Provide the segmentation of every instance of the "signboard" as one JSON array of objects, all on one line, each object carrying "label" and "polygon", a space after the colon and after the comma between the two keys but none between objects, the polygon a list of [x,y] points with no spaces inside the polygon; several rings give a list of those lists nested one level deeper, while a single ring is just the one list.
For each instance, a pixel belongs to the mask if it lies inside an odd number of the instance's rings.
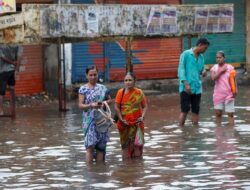
[{"label": "signboard", "polygon": [[18,39],[26,43],[54,42],[58,37],[64,37],[64,42],[73,42],[81,40],[85,40],[91,38],[116,37],[131,36],[165,36],[167,37],[187,35],[195,35],[205,33],[218,33],[233,32],[234,22],[234,9],[233,4],[219,4],[197,5],[119,5],[115,4],[105,5],[97,5],[85,4],[81,5],[71,4],[63,4],[59,5],[55,4],[23,4],[22,7],[23,12],[20,19],[14,16],[0,19],[0,31],[5,28],[11,27],[18,28],[18,32],[23,31],[23,35],[16,35],[24,39]]},{"label": "signboard", "polygon": [[14,0],[0,0],[0,15],[5,13],[16,12],[16,1]]},{"label": "signboard", "polygon": [[16,15],[2,16],[0,18],[0,30],[6,28],[15,26],[19,25],[23,25],[24,24],[23,15],[21,14],[14,14]]}]

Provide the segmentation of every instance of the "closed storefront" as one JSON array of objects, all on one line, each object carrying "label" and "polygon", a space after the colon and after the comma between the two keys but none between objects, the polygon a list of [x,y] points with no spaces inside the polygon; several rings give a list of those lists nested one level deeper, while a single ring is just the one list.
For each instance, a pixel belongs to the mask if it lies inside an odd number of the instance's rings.
[{"label": "closed storefront", "polygon": [[[44,63],[43,59],[44,53],[43,55],[44,50],[42,45],[23,45],[23,51],[21,64],[20,69],[20,71],[16,73],[16,84],[15,88],[17,97],[18,96],[25,95],[31,95],[37,93],[43,92],[44,90]],[[28,4],[32,3],[39,4],[49,4],[54,3],[54,0],[16,0],[16,8],[17,12],[21,12],[22,11],[21,6],[22,8],[22,4]],[[7,97],[9,96],[9,92],[7,92]]]},{"label": "closed storefront", "polygon": [[20,68],[20,72],[17,73],[16,78],[16,95],[28,95],[41,92],[44,91],[43,70],[43,46],[39,45],[27,45],[23,47],[22,64]]},{"label": "closed storefront", "polygon": [[[211,43],[210,47],[205,54],[206,64],[214,64],[216,60],[215,61],[215,57],[216,51],[221,50],[225,51],[226,61],[236,66],[243,65],[246,63],[246,58],[245,54],[246,50],[246,34],[245,19],[246,15],[245,0],[206,0],[202,1],[196,0],[184,0],[183,3],[186,4],[224,4],[228,3],[230,4],[234,4],[234,28],[232,33],[224,33],[210,34],[202,35],[203,37],[207,37]],[[187,38],[184,42],[184,49],[188,49],[188,41]],[[192,44],[195,45],[197,38],[192,38]]]},{"label": "closed storefront", "polygon": [[104,79],[105,77],[105,70],[107,73],[107,69],[105,69],[105,58],[104,53],[105,55],[105,49],[104,47],[105,43],[102,43],[93,41],[89,41],[89,42],[80,43],[76,43],[72,45],[72,83],[78,83],[84,81],[86,81],[85,72],[86,68],[90,65],[95,65],[98,67],[99,73],[99,77]]},{"label": "closed storefront", "polygon": [[[133,39],[131,44],[133,69],[138,79],[153,79],[172,78],[176,78],[177,75],[178,59],[182,49],[182,42],[181,38],[163,38],[153,38]],[[72,46],[72,83],[82,82],[86,80],[85,76],[83,73],[88,65],[92,65],[94,64],[98,66],[100,72],[101,78],[107,81],[119,81],[123,79],[126,67],[126,49],[125,40],[119,40],[121,41],[107,42],[89,42],[74,44]],[[101,0],[97,3],[109,3],[132,4],[174,4],[172,5],[180,4],[179,0],[138,0],[134,1],[128,0],[120,0],[114,1],[110,0],[102,1]],[[79,0],[73,0],[72,3],[86,3]]]},{"label": "closed storefront", "polygon": [[[178,60],[181,50],[181,38],[153,38],[155,39],[146,38],[144,39],[136,39],[132,41],[132,57],[133,69],[138,79],[153,79],[172,78],[176,78],[177,74]],[[118,46],[110,45],[109,48],[109,56],[108,54],[110,65],[110,81],[118,81],[122,80],[125,72],[126,59],[125,58],[125,42],[117,42]]]}]

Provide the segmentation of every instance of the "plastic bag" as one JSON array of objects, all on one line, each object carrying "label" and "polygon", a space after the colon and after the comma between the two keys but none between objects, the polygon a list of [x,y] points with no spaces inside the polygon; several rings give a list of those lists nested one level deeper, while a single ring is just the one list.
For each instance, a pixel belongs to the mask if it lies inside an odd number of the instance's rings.
[{"label": "plastic bag", "polygon": [[141,128],[139,127],[137,127],[137,129],[135,139],[134,145],[140,147],[142,147],[144,143],[144,136]]}]

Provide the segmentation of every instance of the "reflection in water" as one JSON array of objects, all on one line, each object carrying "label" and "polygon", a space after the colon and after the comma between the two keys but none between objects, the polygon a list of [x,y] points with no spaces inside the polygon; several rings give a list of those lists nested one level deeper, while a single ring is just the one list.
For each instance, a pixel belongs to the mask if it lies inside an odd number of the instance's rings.
[{"label": "reflection in water", "polygon": [[17,119],[12,121],[7,118],[0,118],[0,189],[120,189],[124,190],[145,189],[159,190],[166,189],[250,189],[250,161],[250,150],[249,146],[250,132],[250,104],[248,98],[250,94],[249,89],[242,89],[236,101],[235,127],[226,126],[226,116],[220,127],[216,127],[212,104],[211,91],[207,92],[202,98],[201,122],[199,127],[192,127],[189,119],[186,127],[181,128],[176,125],[179,113],[179,95],[167,95],[149,96],[150,108],[146,120],[144,159],[122,161],[121,151],[117,129],[111,129],[111,142],[108,143],[106,163],[95,163],[88,165],[85,161],[85,151],[82,131],[80,127],[81,115],[76,102],[69,104],[70,110],[66,113],[59,113],[56,106],[43,107],[32,109],[18,109]]}]

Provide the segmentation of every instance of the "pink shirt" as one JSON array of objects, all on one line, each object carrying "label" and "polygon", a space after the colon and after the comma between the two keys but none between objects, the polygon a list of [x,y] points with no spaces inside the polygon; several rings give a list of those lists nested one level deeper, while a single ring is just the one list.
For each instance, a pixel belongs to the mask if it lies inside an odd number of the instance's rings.
[{"label": "pink shirt", "polygon": [[[233,100],[234,100],[232,90],[231,92],[231,87],[229,81],[230,71],[234,69],[232,65],[226,64],[225,65],[227,66],[227,70],[225,73],[221,74],[219,78],[216,80],[215,81],[214,91],[213,96],[213,104],[216,105],[223,102],[227,102]],[[220,68],[221,67],[217,64],[213,66],[210,71],[216,73],[217,73]]]}]

